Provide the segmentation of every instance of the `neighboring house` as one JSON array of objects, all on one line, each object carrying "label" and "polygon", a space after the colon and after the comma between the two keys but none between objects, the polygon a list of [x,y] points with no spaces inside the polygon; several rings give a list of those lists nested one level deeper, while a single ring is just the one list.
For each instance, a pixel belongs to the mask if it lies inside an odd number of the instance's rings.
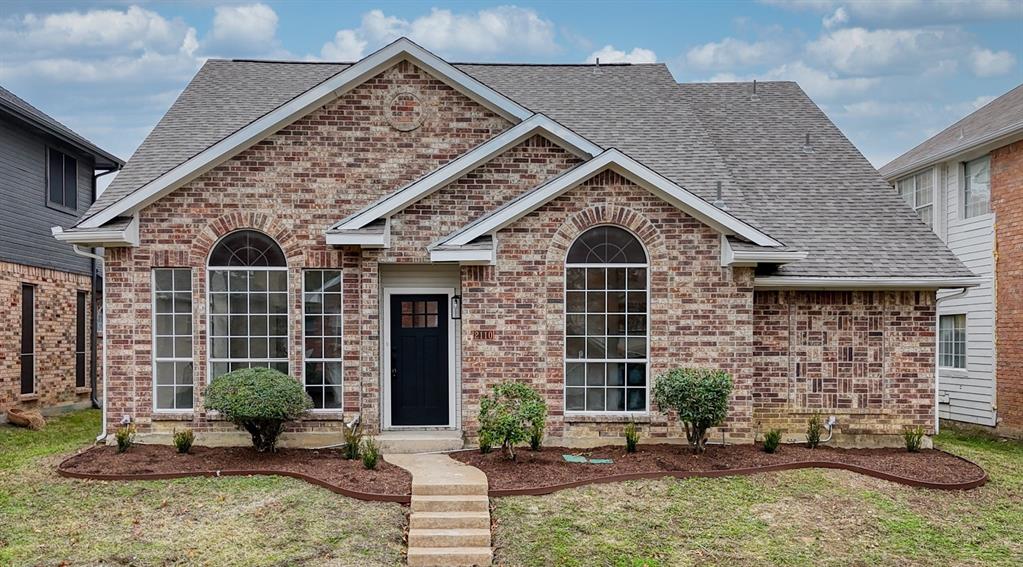
[{"label": "neighboring house", "polygon": [[354,64],[210,60],[206,63],[108,189],[79,221],[56,235],[60,241],[106,247],[107,428],[131,418],[143,435],[164,435],[187,424],[207,442],[245,442],[240,433],[203,409],[202,389],[212,378],[237,367],[267,366],[287,371],[305,385],[317,408],[287,431],[286,444],[336,443],[343,419],[356,415],[386,442],[405,437],[455,446],[475,441],[480,396],[501,380],[520,380],[542,391],[550,408],[548,436],[561,443],[600,443],[634,419],[648,437],[680,437],[680,425],[654,410],[650,394],[656,376],[678,365],[720,368],[734,375],[735,388],[722,436],[740,443],[773,426],[800,436],[813,411],[836,415],[840,441],[896,440],[907,425],[935,428],[935,290],[975,285],[977,279],[912,212],[795,83],[678,84],[664,65],[552,65],[450,64],[404,38]]},{"label": "neighboring house", "polygon": [[91,206],[95,198],[95,171],[118,169],[124,163],[0,86],[0,267],[0,290],[4,305],[0,318],[0,420],[4,420],[7,407],[51,411],[57,408],[88,406],[96,383],[95,328],[93,324],[99,282],[94,277],[94,260],[76,254],[71,248],[53,240],[50,229],[53,225],[71,223]]},{"label": "neighboring house", "polygon": [[985,278],[984,284],[964,292],[939,292],[939,413],[942,418],[996,427],[1008,433],[1023,434],[1023,296],[1023,156],[1023,84],[967,116],[881,168],[881,172],[925,222],[973,272]]}]

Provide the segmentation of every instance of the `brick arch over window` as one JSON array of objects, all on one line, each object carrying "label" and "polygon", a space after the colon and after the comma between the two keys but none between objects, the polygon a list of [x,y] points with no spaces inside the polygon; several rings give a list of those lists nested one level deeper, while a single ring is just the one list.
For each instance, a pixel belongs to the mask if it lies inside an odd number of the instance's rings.
[{"label": "brick arch over window", "polygon": [[231,232],[248,229],[263,232],[272,238],[283,249],[289,265],[301,265],[304,258],[304,251],[294,233],[277,219],[269,215],[249,212],[243,213],[239,212],[222,216],[210,222],[196,237],[191,246],[192,265],[205,265],[209,255],[215,245],[219,242],[222,237]]}]

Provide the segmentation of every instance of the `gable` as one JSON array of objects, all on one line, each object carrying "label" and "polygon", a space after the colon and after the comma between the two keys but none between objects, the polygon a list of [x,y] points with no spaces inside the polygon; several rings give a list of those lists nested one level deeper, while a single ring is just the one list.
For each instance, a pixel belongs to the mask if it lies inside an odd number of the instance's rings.
[{"label": "gable", "polygon": [[[402,61],[409,61],[511,123],[517,122],[531,115],[530,111],[406,39],[402,38],[365,58],[269,112],[156,178],[120,197],[105,208],[83,218],[78,225],[84,228],[95,228],[122,214],[135,212],[151,203],[167,192],[179,187],[220,163],[329,101],[341,96],[380,72]],[[398,100],[397,113],[410,112],[408,100]]]}]

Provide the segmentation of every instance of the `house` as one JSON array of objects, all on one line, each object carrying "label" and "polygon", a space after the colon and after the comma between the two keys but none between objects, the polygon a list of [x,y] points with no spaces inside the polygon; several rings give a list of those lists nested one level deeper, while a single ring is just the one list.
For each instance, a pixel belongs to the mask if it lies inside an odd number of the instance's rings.
[{"label": "house", "polygon": [[88,407],[96,388],[96,298],[99,287],[93,259],[76,254],[73,249],[52,239],[49,229],[55,224],[72,224],[95,202],[96,172],[116,170],[124,163],[4,88],[0,89],[0,216],[0,290],[4,307],[0,313],[0,420],[5,420],[7,408],[41,410],[45,413],[76,407]]},{"label": "house", "polygon": [[882,167],[880,172],[925,222],[972,271],[985,279],[982,285],[963,291],[946,291],[938,294],[939,332],[939,414],[942,418],[993,427],[1006,434],[1023,435],[1023,302],[1018,291],[1023,288],[1023,101],[1022,84],[959,121]]},{"label": "house", "polygon": [[106,247],[107,428],[132,419],[142,435],[163,440],[175,427],[192,426],[204,443],[245,443],[240,433],[203,409],[201,391],[210,379],[232,369],[263,365],[287,371],[304,384],[317,407],[285,434],[285,444],[337,443],[341,419],[359,415],[371,432],[383,431],[382,443],[413,438],[432,448],[474,442],[480,397],[497,381],[518,380],[533,384],[548,400],[550,441],[584,445],[620,435],[625,423],[634,419],[649,438],[679,438],[680,426],[651,407],[650,390],[656,375],[681,365],[711,366],[731,372],[736,383],[728,421],[715,436],[748,443],[760,428],[779,427],[798,435],[813,411],[837,416],[837,439],[858,442],[890,440],[910,425],[934,428],[935,294],[939,289],[975,286],[977,279],[910,210],[795,83],[678,84],[664,65],[552,65],[452,64],[403,38],[353,64],[219,60],[207,62],[103,195],[77,223],[56,234],[64,242]]}]

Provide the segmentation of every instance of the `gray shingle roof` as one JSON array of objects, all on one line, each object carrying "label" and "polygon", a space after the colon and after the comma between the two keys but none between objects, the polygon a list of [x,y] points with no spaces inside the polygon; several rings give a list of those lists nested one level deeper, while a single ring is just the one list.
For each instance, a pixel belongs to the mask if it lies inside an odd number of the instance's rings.
[{"label": "gray shingle roof", "polygon": [[880,168],[880,173],[887,178],[909,172],[939,160],[944,156],[967,150],[973,146],[983,143],[988,137],[1023,130],[1023,83],[967,116]]},{"label": "gray shingle roof", "polygon": [[[816,276],[960,276],[971,275],[897,196],[852,145],[795,83],[761,83],[759,101],[750,102],[747,83],[678,85],[665,65],[513,65],[455,64],[460,69],[531,110],[541,112],[605,148],[614,147],[703,198],[713,202],[719,180],[729,212],[795,249],[810,251],[809,259],[783,267],[780,274]],[[211,60],[203,67],[86,216],[90,216],[263,115],[342,70],[349,65]],[[810,132],[816,153],[804,154],[802,147],[806,132]]]},{"label": "gray shingle roof", "polygon": [[58,121],[8,90],[0,86],[0,108],[4,108],[32,122],[71,144],[94,155],[98,161],[114,164],[123,164],[122,160],[97,146]]}]

